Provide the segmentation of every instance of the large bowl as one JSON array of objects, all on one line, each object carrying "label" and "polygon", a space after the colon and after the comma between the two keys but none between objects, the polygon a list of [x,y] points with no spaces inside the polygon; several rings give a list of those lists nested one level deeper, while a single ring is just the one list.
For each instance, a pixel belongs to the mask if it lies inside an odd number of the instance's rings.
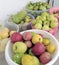
[{"label": "large bowl", "polygon": [[[30,21],[29,23],[22,24],[18,24],[8,21],[8,20],[10,16],[8,16],[6,22],[5,20],[6,23],[5,24],[8,28],[13,29],[17,29],[17,31],[22,31],[27,29],[28,28],[26,27],[30,25]],[[35,17],[30,14],[26,14],[29,16],[33,19],[35,19],[33,18]]]},{"label": "large bowl", "polygon": [[[32,29],[34,30],[29,30],[21,32],[22,35],[24,32],[34,32],[40,34],[42,34],[46,37],[50,38],[50,39],[53,45],[54,44],[56,47],[56,51],[53,55],[52,60],[48,63],[44,65],[53,65],[58,58],[59,54],[59,44],[55,37],[53,36],[49,33],[45,31],[39,30]],[[11,65],[19,65],[14,62],[12,60],[13,53],[12,48],[12,43],[9,41],[7,44],[5,51],[5,58],[8,64]]]}]

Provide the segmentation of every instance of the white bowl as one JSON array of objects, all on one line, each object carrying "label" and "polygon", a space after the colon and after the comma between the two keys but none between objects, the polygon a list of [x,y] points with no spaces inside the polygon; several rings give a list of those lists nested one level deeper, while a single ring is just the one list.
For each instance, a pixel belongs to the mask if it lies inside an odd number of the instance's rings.
[{"label": "white bowl", "polygon": [[[52,60],[48,63],[44,65],[53,65],[58,58],[59,54],[59,44],[55,37],[53,36],[49,33],[45,31],[39,30],[32,29],[34,30],[29,30],[21,32],[22,35],[23,33],[28,31],[31,32],[35,32],[39,34],[42,34],[46,37],[50,38],[50,39],[53,45],[54,44],[55,45],[57,49],[56,50],[56,51],[53,55]],[[5,58],[8,64],[11,65],[19,65],[17,64],[16,63],[11,60],[13,59],[11,59],[13,55],[12,46],[11,42],[9,41],[7,44],[5,51]]]}]

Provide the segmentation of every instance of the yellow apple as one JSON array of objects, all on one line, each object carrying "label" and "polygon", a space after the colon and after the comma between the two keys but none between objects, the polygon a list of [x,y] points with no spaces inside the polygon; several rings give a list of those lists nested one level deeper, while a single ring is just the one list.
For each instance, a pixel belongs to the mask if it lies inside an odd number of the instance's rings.
[{"label": "yellow apple", "polygon": [[11,31],[10,34],[10,36],[15,32],[17,31]]},{"label": "yellow apple", "polygon": [[7,38],[8,38],[9,35],[7,31],[6,33],[4,30],[4,33],[3,31],[1,35],[2,39]]},{"label": "yellow apple", "polygon": [[9,32],[9,29],[6,27],[2,29],[5,30],[3,31]]},{"label": "yellow apple", "polygon": [[38,35],[33,36],[32,41],[33,44],[40,43],[42,43],[43,39],[42,36],[37,34]]},{"label": "yellow apple", "polygon": [[22,65],[34,65],[33,57],[31,55],[27,54],[25,54],[22,58]]},{"label": "yellow apple", "polygon": [[54,53],[56,49],[55,45],[51,44],[47,46],[47,51],[50,53]]}]

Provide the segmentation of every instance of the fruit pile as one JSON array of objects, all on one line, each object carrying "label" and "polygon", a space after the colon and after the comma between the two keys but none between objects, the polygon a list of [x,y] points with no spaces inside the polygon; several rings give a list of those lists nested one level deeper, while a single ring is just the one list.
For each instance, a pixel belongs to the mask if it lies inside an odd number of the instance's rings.
[{"label": "fruit pile", "polygon": [[9,35],[10,36],[16,31],[10,31],[8,28],[4,27],[1,26],[0,29],[0,52],[3,52],[5,49],[5,47],[9,39]]},{"label": "fruit pile", "polygon": [[52,43],[50,39],[46,37],[45,38],[42,34],[38,34],[34,32],[25,32],[22,34],[18,33],[20,32],[16,32],[12,34],[10,38],[11,42],[13,45],[12,45],[14,56],[13,54],[12,60],[16,63],[20,65],[37,65],[46,64],[50,61],[52,60],[52,56],[55,52],[56,50],[56,46],[53,44]]},{"label": "fruit pile", "polygon": [[23,11],[16,13],[18,14],[13,15],[9,18],[9,22],[12,22],[18,24],[25,24],[30,22],[32,18],[32,16],[31,18],[28,14],[27,16],[27,12],[25,10],[21,10]]},{"label": "fruit pile", "polygon": [[36,19],[32,20],[32,26],[37,29],[40,29],[48,31],[50,30],[58,27],[58,21],[56,17],[55,18],[53,14],[46,13],[48,12],[43,12],[41,15],[36,17]]},{"label": "fruit pile", "polygon": [[33,10],[37,11],[42,10],[46,10],[50,8],[50,5],[48,3],[42,2],[38,2],[34,3],[30,2],[27,6],[28,11],[29,10]]}]

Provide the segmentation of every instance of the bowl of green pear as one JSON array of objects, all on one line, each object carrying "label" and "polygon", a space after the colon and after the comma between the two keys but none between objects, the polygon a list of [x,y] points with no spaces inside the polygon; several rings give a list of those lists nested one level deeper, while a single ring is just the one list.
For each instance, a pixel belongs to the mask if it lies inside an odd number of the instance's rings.
[{"label": "bowl of green pear", "polygon": [[31,21],[31,28],[33,29],[37,29],[44,30],[54,35],[57,33],[58,29],[58,21],[56,17],[54,15],[47,12],[43,12],[42,14],[37,16],[36,18]]},{"label": "bowl of green pear", "polygon": [[29,2],[26,6],[26,11],[30,13],[35,16],[39,14],[40,14],[45,11],[49,11],[49,10],[51,7],[49,3],[45,2],[39,2],[41,1],[37,2]]},{"label": "bowl of green pear", "polygon": [[26,30],[27,26],[29,26],[32,19],[34,19],[34,15],[33,17],[30,13],[29,15],[25,10],[21,10],[23,11],[17,12],[17,13],[10,16],[9,17],[7,21],[6,20],[7,25],[11,27],[11,26],[16,27],[17,27],[19,32],[20,31]]}]

